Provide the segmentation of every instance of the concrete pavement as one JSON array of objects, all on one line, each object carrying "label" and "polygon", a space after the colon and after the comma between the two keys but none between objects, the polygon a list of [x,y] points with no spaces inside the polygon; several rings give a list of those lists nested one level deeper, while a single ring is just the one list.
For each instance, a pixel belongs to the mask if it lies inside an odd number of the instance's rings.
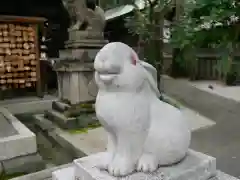
[{"label": "concrete pavement", "polygon": [[217,158],[217,166],[220,170],[236,177],[240,177],[240,110],[240,102],[212,93],[206,91],[199,88],[194,87],[184,80],[177,80],[169,78],[163,78],[164,84],[164,90],[166,94],[176,99],[184,105],[198,112],[208,118],[216,122],[216,125],[210,127],[205,129],[200,129],[194,132],[193,132],[191,148],[204,153],[208,154]]}]

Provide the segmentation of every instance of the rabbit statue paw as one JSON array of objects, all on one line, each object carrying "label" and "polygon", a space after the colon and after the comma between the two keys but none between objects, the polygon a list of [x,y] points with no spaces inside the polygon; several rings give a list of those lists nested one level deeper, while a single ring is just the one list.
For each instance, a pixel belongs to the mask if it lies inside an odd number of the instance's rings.
[{"label": "rabbit statue paw", "polygon": [[98,52],[94,60],[95,80],[98,87],[98,92],[95,105],[96,115],[106,131],[108,135],[108,145],[106,154],[99,163],[99,167],[107,170],[112,176],[124,176],[129,174],[136,170],[144,172],[152,172],[162,165],[170,165],[181,161],[186,155],[190,144],[191,134],[184,116],[180,110],[158,99],[160,95],[157,84],[157,72],[155,68],[149,64],[139,59],[135,51],[127,45],[119,42],[114,42],[106,45]]},{"label": "rabbit statue paw", "polygon": [[111,163],[112,159],[112,154],[108,152],[106,152],[102,155],[101,160],[102,161],[98,162],[99,163],[95,166],[98,168],[102,170],[108,170],[109,164]]},{"label": "rabbit statue paw", "polygon": [[108,142],[107,151],[102,155],[101,160],[102,161],[98,162],[97,167],[100,169],[104,170],[108,170],[109,165],[112,161],[114,156],[116,140],[109,134],[108,137]]},{"label": "rabbit statue paw", "polygon": [[114,176],[123,176],[127,175],[131,173],[135,170],[135,163],[133,162],[131,162],[131,160],[124,157],[118,156],[117,155],[109,165],[108,170],[109,173]]},{"label": "rabbit statue paw", "polygon": [[158,163],[157,158],[156,159],[153,155],[149,154],[143,154],[140,158],[137,165],[137,170],[143,172],[151,172],[155,171],[158,167]]}]

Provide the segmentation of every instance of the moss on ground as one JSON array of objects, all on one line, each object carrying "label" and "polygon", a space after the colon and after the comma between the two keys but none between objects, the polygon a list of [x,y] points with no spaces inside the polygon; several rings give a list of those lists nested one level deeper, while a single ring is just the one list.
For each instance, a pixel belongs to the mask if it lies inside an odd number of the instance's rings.
[{"label": "moss on ground", "polygon": [[9,174],[5,174],[4,170],[0,175],[0,180],[10,180],[10,179],[25,175],[28,174],[24,172],[20,172],[7,175]]},{"label": "moss on ground", "polygon": [[84,128],[69,130],[67,131],[72,134],[89,133],[87,132],[90,130],[95,129],[102,126],[101,125],[98,121],[97,123],[94,123],[87,126],[89,127]]},{"label": "moss on ground", "polygon": [[[83,133],[87,133],[89,130],[94,129],[102,126],[101,125],[98,121],[96,122],[95,122],[91,124],[87,125],[87,127],[83,128],[74,129],[70,130],[66,130],[70,133],[73,134]],[[38,113],[34,112],[36,113],[27,113],[15,114],[16,117],[22,122],[27,124],[30,123],[35,123],[33,122],[34,120],[33,115]],[[88,114],[86,115],[89,115],[85,117],[87,117],[90,115]],[[83,114],[81,117],[82,119]]]}]

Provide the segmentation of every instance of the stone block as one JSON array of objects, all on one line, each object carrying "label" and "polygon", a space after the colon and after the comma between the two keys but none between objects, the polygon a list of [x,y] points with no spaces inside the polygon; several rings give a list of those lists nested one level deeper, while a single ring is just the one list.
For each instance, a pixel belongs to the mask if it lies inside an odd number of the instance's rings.
[{"label": "stone block", "polygon": [[[68,164],[66,164],[54,167],[47,169],[46,169],[33,173],[18,177],[11,179],[12,180],[52,180],[52,174],[53,172],[58,170],[60,169],[64,169],[72,166],[72,163]],[[67,178],[66,180],[68,180]]]},{"label": "stone block", "polygon": [[87,59],[81,59],[86,57],[83,56],[83,53],[87,52],[89,59],[93,60],[92,61],[92,63],[94,59],[99,50],[100,49],[84,49],[80,48],[78,49],[70,49],[60,50],[59,53],[59,57],[62,59],[69,59],[69,58],[77,60],[81,62],[87,61],[85,60]]},{"label": "stone block", "polygon": [[37,121],[35,121],[36,125],[37,125],[42,129],[40,130],[47,131],[51,131],[55,129],[55,128],[54,124],[50,121],[44,118],[44,114],[36,114],[38,115],[34,115],[34,119]]},{"label": "stone block", "polygon": [[0,106],[5,108],[9,110],[12,114],[20,114],[25,113],[40,112],[48,109],[51,108],[52,102],[58,99],[57,98],[57,97],[50,95],[45,95],[44,98],[40,98],[35,96],[33,97],[30,96],[26,97],[22,97],[10,99],[6,99],[2,101],[0,101]]},{"label": "stone block", "polygon": [[58,101],[54,101],[52,104],[52,109],[58,111],[58,112],[62,112],[62,113],[67,110],[71,107],[70,105],[64,102]]},{"label": "stone block", "polygon": [[31,154],[24,156],[22,156],[14,158],[7,160],[2,161],[3,167],[4,170],[6,174],[21,173],[30,173],[38,171],[44,169],[45,165],[43,161],[41,156],[37,153],[33,154]]},{"label": "stone block", "polygon": [[8,120],[1,112],[0,114],[0,138],[4,138],[10,136],[16,135],[18,134],[14,127],[13,126]]},{"label": "stone block", "polygon": [[73,41],[87,39],[99,39],[103,40],[104,39],[104,35],[103,32],[99,32],[87,31],[69,31],[69,41]]},{"label": "stone block", "polygon": [[52,173],[53,180],[97,180],[131,180],[176,180],[234,180],[239,180],[234,178],[216,170],[216,162],[215,158],[206,155],[201,153],[190,150],[188,156],[181,162],[175,165],[167,167],[161,167],[155,172],[151,174],[147,174],[139,172],[133,174],[126,177],[118,178],[110,176],[107,172],[101,171],[94,167],[101,157],[103,153],[98,153],[90,156],[75,160],[73,166],[68,168],[60,169]]},{"label": "stone block", "polygon": [[97,86],[96,86],[93,74],[93,70],[91,71],[85,71],[83,72],[79,70],[78,71],[66,72],[58,72],[58,77],[59,95],[59,99],[64,99],[70,101],[71,104],[76,104],[83,101],[90,101],[95,99],[97,92]]},{"label": "stone block", "polygon": [[93,63],[94,62],[88,62],[90,61],[88,57],[85,57],[85,62],[82,62],[78,60],[76,60],[71,57],[57,62],[54,65],[54,70],[57,72],[64,72],[68,73],[77,72],[94,72]]},{"label": "stone block", "polygon": [[95,114],[83,114],[77,117],[78,123],[78,128],[85,128],[90,126],[91,124],[98,123],[98,119],[97,119]]},{"label": "stone block", "polygon": [[0,175],[3,171],[3,166],[1,162],[0,165]]},{"label": "stone block", "polygon": [[69,40],[65,42],[65,48],[69,49],[72,48],[70,49],[85,48],[101,48],[106,44],[109,42],[107,40],[103,40],[99,39],[100,40],[96,39],[96,40],[91,39],[93,40],[88,39],[90,40],[79,40],[71,41]]},{"label": "stone block", "polygon": [[[70,167],[62,168],[57,170],[52,173],[52,180],[75,180],[73,174],[74,176],[74,167],[72,166],[68,166]],[[209,179],[205,179],[208,180],[239,180],[238,178],[231,176],[223,172],[219,171],[217,171],[216,176],[213,177]],[[156,179],[157,178],[153,178],[153,180],[156,180]],[[162,179],[157,179],[157,180],[161,180]],[[18,180],[22,180],[24,179],[20,179]],[[147,180],[149,179],[145,179],[143,180]],[[140,178],[139,180],[141,180]],[[151,180],[150,178],[149,180]]]},{"label": "stone block", "polygon": [[[150,174],[146,174],[141,172],[134,173],[126,177],[121,178],[123,180],[142,180],[140,179],[148,180],[146,179],[153,180],[192,180],[207,180],[212,177],[216,176],[216,162],[215,158],[206,155],[201,153],[190,150],[188,154],[185,159],[181,162],[177,164],[167,167],[161,167],[155,172]],[[75,179],[94,180],[116,180],[120,178],[118,178],[110,176],[106,171],[101,171],[95,167],[96,163],[100,161],[100,159],[103,154],[102,153],[98,153],[93,155],[79,159],[74,161],[75,167]]]},{"label": "stone block", "polygon": [[64,116],[65,115],[54,110],[49,110],[45,112],[45,118],[46,118],[54,122],[60,126],[61,128],[66,129],[73,129],[77,127],[78,121],[76,118],[68,118]]},{"label": "stone block", "polygon": [[72,166],[62,169],[60,169],[56,171],[55,170],[52,174],[52,180],[74,180],[75,169],[74,166]]},{"label": "stone block", "polygon": [[24,155],[36,153],[37,151],[36,137],[34,133],[32,132],[24,125],[14,116],[6,109],[1,107],[0,111],[7,120],[11,123],[13,127],[17,132],[17,134],[6,137],[4,137],[0,138],[0,161],[11,159],[15,157],[24,156]]},{"label": "stone block", "polygon": [[238,178],[231,176],[223,172],[219,171],[217,171],[217,175],[214,177],[213,177],[210,179],[208,180],[240,180]]}]

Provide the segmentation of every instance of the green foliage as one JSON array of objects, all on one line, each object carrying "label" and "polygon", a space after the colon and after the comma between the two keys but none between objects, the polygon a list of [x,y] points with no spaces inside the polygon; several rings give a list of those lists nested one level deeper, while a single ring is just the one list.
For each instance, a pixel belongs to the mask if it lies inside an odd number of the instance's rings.
[{"label": "green foliage", "polygon": [[136,7],[134,11],[134,15],[126,18],[126,27],[128,27],[130,33],[137,35],[139,35],[142,40],[149,41],[147,40],[151,39],[152,35],[151,31],[149,31],[149,26],[150,28],[151,23],[149,19],[149,15],[148,11],[145,11],[141,12],[141,10]]},{"label": "green foliage", "polygon": [[[183,5],[184,7],[184,12],[180,17],[178,22],[173,23],[171,30],[171,35],[170,42],[174,48],[179,48],[180,52],[176,60],[181,63],[184,67],[188,66],[193,72],[195,63],[196,64],[197,60],[195,56],[195,49],[203,47],[207,47],[219,49],[222,54],[218,66],[216,67],[218,71],[225,76],[230,70],[229,64],[232,53],[239,42],[240,29],[239,25],[240,23],[240,4],[239,0],[185,0]],[[133,17],[126,18],[126,25],[131,33],[138,35],[140,40],[150,44],[154,38],[153,28],[156,26],[153,20],[155,11],[160,9],[171,8],[171,1],[163,0],[156,0],[153,6],[149,5],[149,0],[145,0],[145,4],[148,4],[145,9],[141,10],[136,6]]]},{"label": "green foliage", "polygon": [[134,12],[133,16],[130,16],[126,18],[126,22],[125,25],[129,30],[129,32],[140,37],[141,41],[148,42],[154,39],[154,28],[156,25],[154,20],[155,12],[158,11],[162,11],[163,9],[171,4],[171,0],[143,0],[144,5],[145,3],[145,8],[143,9],[139,9],[139,7],[135,4],[134,3],[132,4],[135,8],[134,7]]},{"label": "green foliage", "polygon": [[193,1],[187,0],[184,5],[184,13],[180,20],[180,22],[174,25],[172,29],[172,38],[171,40],[172,44],[179,48],[183,49],[188,46],[200,47],[204,45],[210,47],[227,47],[229,42],[234,43],[237,41],[239,34],[239,29],[236,24],[239,22],[240,12],[240,4],[238,0],[197,0]]},{"label": "green foliage", "polygon": [[138,38],[139,47],[144,47],[144,54],[145,58],[148,62],[149,63],[155,66],[157,64],[156,59],[160,60],[156,57],[156,55],[158,50],[156,46],[156,40],[160,40],[156,32],[156,27],[157,29],[158,24],[156,24],[156,12],[162,12],[163,9],[170,4],[171,0],[143,0],[143,6],[145,7],[140,9],[138,5],[133,3],[134,8],[133,15],[126,18],[125,21],[126,21],[125,26],[128,28],[129,32],[133,34],[133,35],[137,35],[139,39]]},{"label": "green foliage", "polygon": [[[191,0],[185,1],[184,8],[184,12],[180,19],[178,23],[173,24],[172,33],[171,43],[173,44],[173,47],[180,48],[182,54],[191,49],[195,49],[203,47],[216,48],[221,55],[216,68],[219,73],[225,77],[230,70],[230,64],[232,56],[232,53],[236,46],[239,41],[239,29],[238,25],[240,22],[239,18],[240,16],[240,2],[237,0]],[[178,59],[183,63],[190,63],[183,59]],[[194,56],[190,57],[195,60]]]}]

